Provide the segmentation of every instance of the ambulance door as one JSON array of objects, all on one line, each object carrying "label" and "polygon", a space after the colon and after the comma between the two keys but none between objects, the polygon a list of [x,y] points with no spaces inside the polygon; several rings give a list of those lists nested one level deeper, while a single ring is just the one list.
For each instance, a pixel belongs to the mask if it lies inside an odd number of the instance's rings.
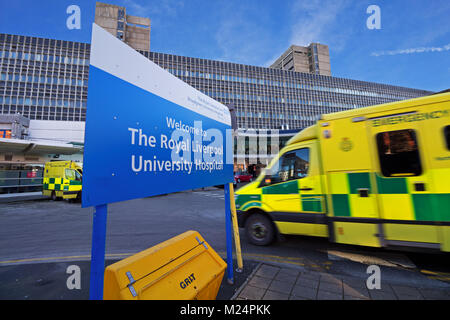
[{"label": "ambulance door", "polygon": [[369,136],[371,140],[377,190],[377,198],[383,223],[383,235],[386,245],[434,248],[439,242],[437,228],[433,222],[435,213],[432,209],[432,181],[428,162],[426,158],[424,127],[422,121],[402,121],[403,117],[409,116],[409,120],[418,112],[413,111],[407,114],[393,114],[372,118],[367,121]]},{"label": "ambulance door", "polygon": [[330,223],[330,240],[337,243],[376,247],[382,246],[381,227],[371,157],[367,134],[367,126],[361,117],[350,118],[347,117],[326,122],[321,125],[322,130],[320,144],[324,170],[326,178],[328,216]]},{"label": "ambulance door", "polygon": [[273,210],[269,213],[275,222],[280,232],[284,234],[297,234],[317,236],[327,236],[327,229],[324,220],[325,205],[320,178],[317,155],[317,142],[303,143],[296,148],[285,152],[273,166],[268,171],[263,181],[262,194],[262,201]]},{"label": "ambulance door", "polygon": [[[441,251],[450,252],[450,114],[449,101],[439,103],[426,105],[427,120],[421,121],[421,125],[423,129],[424,142],[422,145],[423,154],[427,165],[428,178],[429,184],[422,186],[425,190],[421,196],[416,195],[417,199],[415,201],[420,219],[427,220],[431,223],[436,224]],[[428,215],[431,210],[433,215]]]},{"label": "ambulance door", "polygon": [[267,172],[262,184],[262,202],[266,204],[275,214],[289,212],[300,212],[300,198],[299,193],[298,178],[304,174],[305,166],[299,168],[297,158],[309,158],[309,149],[301,149],[288,151],[281,155],[276,163],[275,162]]},{"label": "ambulance door", "polygon": [[305,174],[302,178],[298,180],[299,187],[300,203],[301,208],[298,217],[302,223],[297,225],[296,235],[297,234],[326,237],[328,236],[328,227],[326,223],[326,218],[325,214],[326,210],[325,196],[321,176],[321,168],[319,167],[318,144],[317,140],[315,140],[303,145],[309,149],[309,164]]}]

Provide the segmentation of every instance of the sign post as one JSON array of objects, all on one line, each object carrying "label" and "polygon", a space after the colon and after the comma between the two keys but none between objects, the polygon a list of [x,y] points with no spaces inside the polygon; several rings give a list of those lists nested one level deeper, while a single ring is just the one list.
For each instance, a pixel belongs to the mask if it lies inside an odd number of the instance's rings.
[{"label": "sign post", "polygon": [[[231,120],[230,112],[227,107],[185,83],[162,68],[97,25],[93,23],[91,46],[83,167],[83,182],[82,207],[96,207],[93,220],[90,299],[102,299],[106,230],[107,204],[117,202],[215,185],[226,185],[233,181],[233,158]],[[229,250],[229,279],[233,279],[230,206],[229,189],[227,194],[226,205],[227,253]]]},{"label": "sign post", "polygon": [[224,185],[225,202],[225,206],[226,236],[226,240],[227,262],[227,281],[230,285],[234,283],[233,265],[232,246],[232,228],[231,219],[230,196],[230,187],[228,183]]},{"label": "sign post", "polygon": [[230,192],[230,196],[231,214],[233,226],[235,244],[236,256],[237,263],[238,267],[235,271],[239,273],[243,271],[243,264],[241,248],[240,242],[239,229],[237,218],[236,208],[235,203],[234,189],[233,184],[229,183]]},{"label": "sign post", "polygon": [[107,205],[100,205],[95,207],[95,210],[93,218],[92,245],[91,252],[91,267],[90,274],[91,278],[90,289],[90,300],[103,300],[103,277],[105,265],[105,242],[106,238],[107,216]]}]

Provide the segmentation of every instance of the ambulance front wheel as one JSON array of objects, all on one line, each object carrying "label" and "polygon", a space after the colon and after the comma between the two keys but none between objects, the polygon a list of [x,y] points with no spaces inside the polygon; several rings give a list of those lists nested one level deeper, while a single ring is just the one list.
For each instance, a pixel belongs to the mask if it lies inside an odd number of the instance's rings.
[{"label": "ambulance front wheel", "polygon": [[255,245],[264,246],[271,244],[273,242],[275,235],[275,230],[273,224],[269,218],[263,214],[259,214],[255,213],[250,216],[246,221],[245,226],[246,234],[250,242]]}]

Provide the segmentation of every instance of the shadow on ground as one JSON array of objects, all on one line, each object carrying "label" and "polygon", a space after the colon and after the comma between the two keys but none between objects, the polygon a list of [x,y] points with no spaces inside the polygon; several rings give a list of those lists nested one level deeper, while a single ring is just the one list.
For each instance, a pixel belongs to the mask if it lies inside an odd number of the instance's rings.
[{"label": "shadow on ground", "polygon": [[[89,300],[89,294],[90,261],[74,261],[70,262],[60,262],[4,266],[0,267],[0,300]],[[228,285],[225,274],[216,300],[229,300],[252,272],[258,263],[253,261],[245,261],[244,269],[242,273],[233,272],[235,276],[233,285]],[[81,271],[81,290],[69,290],[66,284],[67,280],[70,275],[66,273],[67,267],[71,265],[76,265],[80,267]],[[106,265],[111,264],[119,260],[107,260]]]}]

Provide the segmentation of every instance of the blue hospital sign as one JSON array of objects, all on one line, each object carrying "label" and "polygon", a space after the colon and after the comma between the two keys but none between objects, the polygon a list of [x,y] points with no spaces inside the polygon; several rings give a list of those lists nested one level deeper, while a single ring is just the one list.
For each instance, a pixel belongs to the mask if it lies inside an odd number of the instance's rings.
[{"label": "blue hospital sign", "polygon": [[83,207],[92,206],[213,185],[222,185],[233,181],[233,161],[231,131],[231,120],[228,108],[200,92],[158,66],[142,55],[95,24],[93,24],[91,47],[85,143],[83,166],[83,182],[82,203]]}]

